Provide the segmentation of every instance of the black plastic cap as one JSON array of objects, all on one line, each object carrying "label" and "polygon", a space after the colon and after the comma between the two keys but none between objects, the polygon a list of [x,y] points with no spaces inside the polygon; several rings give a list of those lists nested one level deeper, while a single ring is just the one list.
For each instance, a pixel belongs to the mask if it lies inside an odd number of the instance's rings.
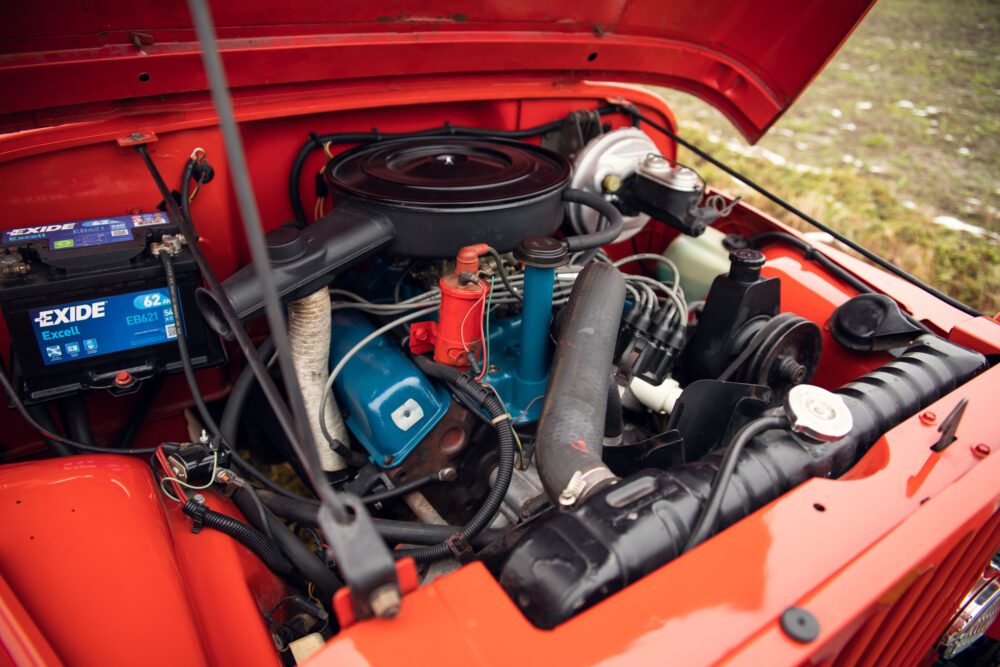
[{"label": "black plastic cap", "polygon": [[897,303],[890,297],[880,294],[862,294],[854,297],[838,307],[834,312],[830,321],[830,330],[835,340],[849,350],[860,352],[887,350],[906,345],[922,333],[922,329],[912,323],[904,316]]},{"label": "black plastic cap", "polygon": [[747,248],[731,251],[729,258],[731,263],[729,274],[730,279],[739,282],[750,283],[760,280],[761,270],[766,260],[764,254],[759,251]]},{"label": "black plastic cap", "polygon": [[306,250],[306,245],[298,229],[283,226],[269,231],[265,236],[265,241],[269,257],[273,263],[279,264],[290,261],[302,256]]},{"label": "black plastic cap", "polygon": [[554,268],[564,265],[568,260],[568,251],[561,241],[551,237],[543,236],[536,236],[522,239],[513,252],[514,258],[527,266],[539,268]]}]

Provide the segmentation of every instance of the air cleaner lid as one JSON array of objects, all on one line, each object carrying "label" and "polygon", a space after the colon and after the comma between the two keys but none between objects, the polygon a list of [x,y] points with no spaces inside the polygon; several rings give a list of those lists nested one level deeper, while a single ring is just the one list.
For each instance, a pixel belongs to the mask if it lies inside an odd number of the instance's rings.
[{"label": "air cleaner lid", "polygon": [[571,170],[568,161],[555,152],[530,144],[498,138],[481,139],[446,137],[428,137],[386,141],[357,147],[335,157],[323,171],[331,187],[346,194],[387,204],[454,208],[487,207],[516,202],[561,190],[568,182]]}]

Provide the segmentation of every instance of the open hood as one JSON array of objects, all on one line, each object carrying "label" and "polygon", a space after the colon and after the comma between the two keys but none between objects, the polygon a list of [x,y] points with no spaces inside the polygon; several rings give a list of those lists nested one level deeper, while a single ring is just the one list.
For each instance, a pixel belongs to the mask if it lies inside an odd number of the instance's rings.
[{"label": "open hood", "polygon": [[[839,47],[873,3],[869,0],[843,0],[839,2],[687,0],[660,3],[655,0],[548,0],[544,2],[464,2],[445,0],[404,3],[381,0],[354,2],[216,0],[211,3],[231,87],[235,90],[365,81],[389,89],[402,78],[421,77],[478,85],[515,79],[557,82],[599,80],[662,85],[695,94],[723,112],[753,142],[786,110]],[[23,2],[7,14],[0,30],[0,130],[24,129],[144,110],[174,111],[207,94],[207,85],[186,3],[143,0]]]}]

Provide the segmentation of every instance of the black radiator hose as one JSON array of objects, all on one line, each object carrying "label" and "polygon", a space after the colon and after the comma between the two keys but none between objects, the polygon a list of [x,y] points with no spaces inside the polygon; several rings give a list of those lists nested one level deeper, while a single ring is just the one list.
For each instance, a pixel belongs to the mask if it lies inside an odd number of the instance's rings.
[{"label": "black radiator hose", "polygon": [[194,532],[200,531],[202,526],[208,527],[228,535],[255,553],[267,567],[277,574],[282,575],[289,574],[292,570],[292,565],[281,553],[271,541],[259,531],[251,526],[225,514],[213,511],[197,500],[190,498],[183,506],[183,512],[194,520]]},{"label": "black radiator hose", "polygon": [[625,282],[618,269],[608,263],[592,263],[582,270],[575,282],[566,308],[554,355],[537,432],[536,464],[545,491],[552,502],[563,507],[572,507],[595,490],[617,479],[601,459],[613,356],[625,297]]},{"label": "black radiator hose", "polygon": [[[575,511],[558,514],[524,537],[513,550],[501,573],[500,584],[536,627],[552,628],[680,555],[710,493],[712,481],[726,452],[715,452],[700,460],[665,471],[647,470],[594,494]],[[836,390],[851,412],[854,426],[847,436],[832,442],[819,442],[785,428],[772,428],[752,437],[740,456],[714,525],[720,531],[813,477],[838,478],[852,468],[881,435],[975,376],[987,366],[983,355],[927,334],[918,338],[900,357]]]}]

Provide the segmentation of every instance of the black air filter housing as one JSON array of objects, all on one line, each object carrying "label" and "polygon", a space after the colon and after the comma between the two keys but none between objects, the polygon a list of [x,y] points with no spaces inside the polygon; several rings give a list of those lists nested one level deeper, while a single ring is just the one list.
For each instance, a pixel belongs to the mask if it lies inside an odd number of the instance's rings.
[{"label": "black air filter housing", "polygon": [[337,204],[352,201],[389,217],[397,231],[390,253],[418,257],[445,257],[454,255],[462,246],[486,242],[501,252],[512,251],[523,237],[553,234],[563,219],[562,193],[570,182],[571,166],[563,156],[532,144],[497,138],[418,137],[374,143],[354,148],[333,158],[323,172]]}]

